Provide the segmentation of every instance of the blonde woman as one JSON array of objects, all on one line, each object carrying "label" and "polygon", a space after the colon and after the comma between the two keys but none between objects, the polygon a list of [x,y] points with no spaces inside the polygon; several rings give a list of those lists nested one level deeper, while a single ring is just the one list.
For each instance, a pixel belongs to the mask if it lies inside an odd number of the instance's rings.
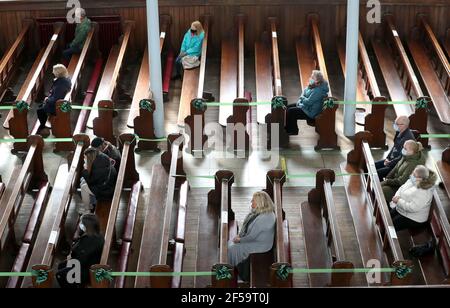
[{"label": "blonde woman", "polygon": [[202,49],[202,45],[204,37],[204,31],[202,25],[200,21],[194,21],[191,25],[190,29],[185,33],[179,55],[176,59],[176,75],[172,78],[174,79],[182,78],[181,77],[183,67],[187,69],[196,67],[200,65],[199,59],[201,55]]},{"label": "blonde woman", "polygon": [[249,275],[248,276],[249,265],[247,261],[251,253],[263,253],[271,250],[274,242],[275,226],[276,219],[274,211],[274,205],[269,195],[265,192],[262,191],[254,193],[251,203],[251,210],[245,219],[238,235],[228,243],[228,260],[231,265],[238,267],[239,275],[244,281],[248,281]]},{"label": "blonde woman", "polygon": [[425,157],[422,151],[423,147],[421,143],[413,140],[407,140],[404,144],[401,152],[402,156],[400,160],[396,165],[388,174],[385,179],[381,184],[386,201],[386,202],[390,202],[397,191],[409,178],[416,166],[425,164]]},{"label": "blonde woman", "polygon": [[61,64],[58,64],[53,67],[53,74],[55,77],[50,91],[48,97],[46,97],[43,103],[39,106],[37,110],[37,114],[40,124],[38,134],[40,134],[44,137],[48,137],[49,133],[48,129],[45,125],[47,121],[49,115],[56,115],[56,102],[61,99],[63,99],[70,90],[71,86],[71,81],[69,78],[68,72],[65,66]]}]

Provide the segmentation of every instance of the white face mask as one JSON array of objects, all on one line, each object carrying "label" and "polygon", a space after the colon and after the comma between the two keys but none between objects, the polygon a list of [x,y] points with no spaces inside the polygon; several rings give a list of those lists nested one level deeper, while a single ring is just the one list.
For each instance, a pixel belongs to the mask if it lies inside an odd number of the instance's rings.
[{"label": "white face mask", "polygon": [[84,224],[83,224],[81,221],[79,226],[81,231],[86,232],[86,228]]},{"label": "white face mask", "polygon": [[407,150],[403,148],[401,152],[402,155],[404,156],[408,156],[408,154]]}]

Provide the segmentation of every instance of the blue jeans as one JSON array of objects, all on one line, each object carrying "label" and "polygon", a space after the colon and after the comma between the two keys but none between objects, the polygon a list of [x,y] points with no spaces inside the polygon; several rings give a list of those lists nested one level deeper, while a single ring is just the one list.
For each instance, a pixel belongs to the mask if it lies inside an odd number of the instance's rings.
[{"label": "blue jeans", "polygon": [[176,74],[177,76],[181,75],[183,71],[182,60],[183,57],[182,56],[178,56],[175,61]]},{"label": "blue jeans", "polygon": [[375,165],[380,181],[383,181],[384,179],[388,174],[394,167],[386,166],[384,164],[384,159],[375,162]]},{"label": "blue jeans", "polygon": [[66,60],[70,60],[73,54],[79,54],[81,53],[81,49],[77,47],[69,47],[63,51],[63,56]]}]

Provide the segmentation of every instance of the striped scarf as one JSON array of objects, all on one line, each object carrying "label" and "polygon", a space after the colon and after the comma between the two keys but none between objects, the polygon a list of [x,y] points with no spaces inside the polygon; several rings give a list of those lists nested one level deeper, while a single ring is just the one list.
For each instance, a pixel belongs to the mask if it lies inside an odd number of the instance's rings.
[{"label": "striped scarf", "polygon": [[257,214],[253,208],[249,214],[248,214],[244,220],[241,230],[239,232],[239,237],[242,237],[246,235],[248,231],[248,226],[256,219],[259,214],[258,212]]}]

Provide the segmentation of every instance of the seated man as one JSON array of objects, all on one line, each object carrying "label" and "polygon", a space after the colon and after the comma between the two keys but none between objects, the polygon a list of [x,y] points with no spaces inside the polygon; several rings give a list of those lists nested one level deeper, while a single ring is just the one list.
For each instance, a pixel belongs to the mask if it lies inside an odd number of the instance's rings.
[{"label": "seated man", "polygon": [[401,154],[404,143],[408,140],[415,140],[414,136],[412,132],[409,128],[409,118],[406,116],[398,116],[393,125],[395,131],[394,144],[391,150],[387,155],[386,159],[378,161],[375,164],[380,181],[383,181],[387,175],[396,165],[400,160],[402,158],[402,154]]},{"label": "seated man", "polygon": [[80,21],[76,27],[75,32],[75,36],[73,40],[69,45],[69,48],[63,51],[63,56],[66,61],[69,61],[72,55],[81,53],[83,46],[88,34],[92,27],[90,19],[86,17],[86,13],[84,9],[80,8],[76,8],[75,13],[77,18],[79,15]]},{"label": "seated man", "polygon": [[92,141],[90,146],[96,149],[100,152],[106,155],[111,159],[114,161],[114,166],[117,171],[118,171],[120,164],[121,158],[121,154],[117,147],[102,138],[98,137],[95,137]]},{"label": "seated man", "polygon": [[321,112],[323,108],[323,100],[327,97],[329,90],[328,82],[324,78],[322,73],[315,69],[312,73],[311,78],[308,85],[303,92],[303,93],[299,98],[296,104],[291,104],[287,106],[286,115],[286,130],[289,135],[297,135],[298,131],[297,120],[301,119],[306,120],[314,120]]}]

